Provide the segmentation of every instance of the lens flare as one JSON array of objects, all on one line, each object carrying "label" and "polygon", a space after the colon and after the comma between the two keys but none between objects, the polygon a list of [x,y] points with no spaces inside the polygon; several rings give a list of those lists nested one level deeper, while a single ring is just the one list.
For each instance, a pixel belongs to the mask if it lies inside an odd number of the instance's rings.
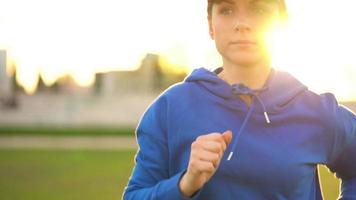
[{"label": "lens flare", "polygon": [[[0,48],[8,50],[8,74],[16,73],[17,82],[24,87],[27,93],[33,93],[36,89],[40,76],[46,86],[50,86],[63,76],[71,76],[80,86],[91,86],[95,80],[95,73],[122,70],[134,70],[138,68],[146,53],[156,53],[162,55],[160,61],[166,70],[173,72],[187,71],[200,67],[214,68],[221,64],[221,59],[216,50],[214,44],[209,37],[206,15],[206,2],[185,0],[177,1],[156,0],[154,1],[136,0],[121,2],[114,0],[91,1],[79,0],[74,1],[64,0],[35,0],[31,1],[17,0],[0,0]],[[273,66],[291,73],[316,92],[332,92],[341,100],[356,100],[356,62],[354,54],[356,50],[356,29],[352,25],[356,15],[354,11],[355,1],[351,0],[341,0],[337,3],[329,1],[317,0],[310,1],[306,0],[291,1],[287,0],[288,14],[288,21],[284,24],[272,24],[271,29],[266,35],[267,46],[271,56]]]}]

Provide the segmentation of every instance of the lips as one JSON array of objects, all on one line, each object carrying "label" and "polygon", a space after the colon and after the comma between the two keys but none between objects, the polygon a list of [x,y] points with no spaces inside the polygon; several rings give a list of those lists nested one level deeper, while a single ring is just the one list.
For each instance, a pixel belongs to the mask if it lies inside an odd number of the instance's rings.
[{"label": "lips", "polygon": [[249,40],[238,40],[230,42],[230,44],[237,45],[256,45],[257,43],[253,41]]}]

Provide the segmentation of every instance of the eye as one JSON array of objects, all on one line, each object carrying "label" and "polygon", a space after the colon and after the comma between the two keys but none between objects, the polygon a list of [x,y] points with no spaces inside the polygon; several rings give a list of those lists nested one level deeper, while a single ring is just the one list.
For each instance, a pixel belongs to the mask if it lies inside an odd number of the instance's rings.
[{"label": "eye", "polygon": [[268,13],[268,11],[265,7],[261,6],[253,6],[251,9],[252,13],[256,14],[260,14],[260,15]]},{"label": "eye", "polygon": [[219,14],[227,16],[231,15],[233,13],[233,9],[230,7],[224,7],[219,10]]},{"label": "eye", "polygon": [[256,5],[252,5],[250,9],[251,13],[255,15],[271,15],[273,14],[273,10],[275,10],[270,7],[270,6],[262,4],[254,4]]}]

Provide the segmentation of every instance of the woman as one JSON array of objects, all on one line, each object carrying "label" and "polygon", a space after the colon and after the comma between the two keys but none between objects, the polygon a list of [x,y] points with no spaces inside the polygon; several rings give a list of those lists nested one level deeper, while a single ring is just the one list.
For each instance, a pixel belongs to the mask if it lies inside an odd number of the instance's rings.
[{"label": "woman", "polygon": [[136,164],[123,197],[125,199],[202,199],[206,200],[249,199],[255,200],[264,199],[322,199],[317,172],[317,164],[324,164],[342,180],[341,199],[356,199],[356,115],[339,104],[331,93],[326,93],[319,95],[314,93],[287,72],[279,71],[272,68],[266,52],[264,35],[273,24],[284,19],[286,14],[285,1],[277,0],[208,0],[208,18],[210,35],[215,41],[217,49],[222,56],[223,66],[211,71],[204,68],[195,69],[184,81],[169,88],[158,97],[145,112],[136,130],[138,143],[140,148],[136,156]]}]

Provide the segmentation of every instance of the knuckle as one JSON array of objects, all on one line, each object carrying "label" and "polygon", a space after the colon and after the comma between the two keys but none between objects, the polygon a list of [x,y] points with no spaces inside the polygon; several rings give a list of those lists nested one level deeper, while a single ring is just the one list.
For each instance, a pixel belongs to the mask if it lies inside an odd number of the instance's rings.
[{"label": "knuckle", "polygon": [[192,150],[190,154],[191,154],[191,159],[194,159],[196,156],[196,151]]},{"label": "knuckle", "polygon": [[205,169],[204,165],[199,165],[198,164],[197,169],[199,172],[203,172],[207,170]]},{"label": "knuckle", "polygon": [[224,144],[220,144],[220,150],[219,148],[220,152],[222,152],[226,149],[225,148]]},{"label": "knuckle", "polygon": [[196,168],[197,166],[197,161],[193,159],[193,160],[190,161],[190,165],[192,168]]},{"label": "knuckle", "polygon": [[214,146],[214,150],[216,153],[220,153],[221,152],[223,147],[220,143],[216,143],[215,148]]},{"label": "knuckle", "polygon": [[191,154],[193,159],[198,159],[200,156],[200,151],[196,149],[192,151]]},{"label": "knuckle", "polygon": [[193,150],[194,149],[199,148],[200,144],[198,143],[200,142],[194,141],[191,146]]},{"label": "knuckle", "polygon": [[216,153],[215,156],[216,159],[214,160],[219,160],[220,156],[220,154],[218,153]]},{"label": "knuckle", "polygon": [[220,160],[220,154],[215,154],[215,158],[214,161],[217,162]]},{"label": "knuckle", "polygon": [[196,140],[199,141],[205,138],[203,137],[205,136],[201,135],[197,137]]},{"label": "knuckle", "polygon": [[209,135],[216,137],[218,137],[222,134],[215,132],[214,132]]},{"label": "knuckle", "polygon": [[220,161],[223,157],[224,153],[222,151],[219,155],[219,159]]},{"label": "knuckle", "polygon": [[208,171],[210,172],[213,172],[215,169],[214,165],[211,163],[210,164],[208,167]]}]

